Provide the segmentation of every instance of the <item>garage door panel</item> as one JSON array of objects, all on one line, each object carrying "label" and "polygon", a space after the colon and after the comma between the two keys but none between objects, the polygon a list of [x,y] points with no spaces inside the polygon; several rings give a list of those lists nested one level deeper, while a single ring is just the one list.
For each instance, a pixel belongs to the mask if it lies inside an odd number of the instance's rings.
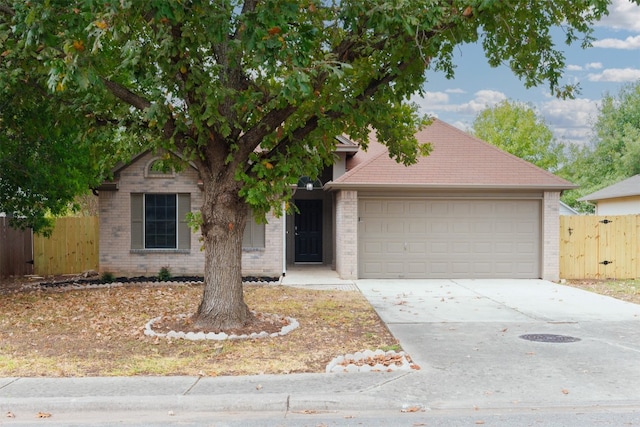
[{"label": "garage door panel", "polygon": [[359,230],[360,278],[538,278],[540,269],[540,228],[541,202],[536,200],[429,200],[365,199],[359,203],[360,226]]}]

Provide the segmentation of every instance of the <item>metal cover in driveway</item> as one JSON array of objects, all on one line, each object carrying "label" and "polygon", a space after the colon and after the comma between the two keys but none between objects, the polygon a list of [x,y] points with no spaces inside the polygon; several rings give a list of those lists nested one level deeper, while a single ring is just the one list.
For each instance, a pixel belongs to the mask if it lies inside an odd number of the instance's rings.
[{"label": "metal cover in driveway", "polygon": [[578,338],[569,336],[550,334],[526,334],[520,336],[520,338],[531,341],[539,342],[560,343],[567,343],[580,341],[582,339]]}]

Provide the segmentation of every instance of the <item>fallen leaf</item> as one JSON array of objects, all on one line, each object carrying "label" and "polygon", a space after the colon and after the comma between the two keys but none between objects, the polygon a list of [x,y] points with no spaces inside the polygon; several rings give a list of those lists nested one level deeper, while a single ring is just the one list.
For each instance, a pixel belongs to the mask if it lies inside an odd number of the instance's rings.
[{"label": "fallen leaf", "polygon": [[413,427],[425,426],[428,424],[424,423],[415,423],[414,422]]},{"label": "fallen leaf", "polygon": [[6,414],[6,417],[9,418],[15,418],[15,415],[10,411],[9,410]]},{"label": "fallen leaf", "polygon": [[256,390],[260,390],[264,387],[260,384],[256,385]]},{"label": "fallen leaf", "polygon": [[569,394],[569,390],[565,389],[562,389],[562,393],[566,395]]},{"label": "fallen leaf", "polygon": [[40,412],[35,416],[38,418],[50,418],[52,415],[49,413],[44,412]]},{"label": "fallen leaf", "polygon": [[481,420],[477,420],[475,423],[476,425],[480,425],[485,424],[485,422]]},{"label": "fallen leaf", "polygon": [[422,408],[419,406],[411,406],[409,407],[403,408],[402,407],[401,412],[406,413],[410,413],[419,412]]},{"label": "fallen leaf", "polygon": [[168,410],[168,415],[171,416],[175,416],[175,412],[171,410],[169,412]]}]

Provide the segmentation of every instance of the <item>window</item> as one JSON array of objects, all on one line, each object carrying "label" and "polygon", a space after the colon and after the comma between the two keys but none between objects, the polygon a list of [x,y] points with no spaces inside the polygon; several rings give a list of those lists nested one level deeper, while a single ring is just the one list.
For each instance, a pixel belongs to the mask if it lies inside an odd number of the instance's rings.
[{"label": "window", "polygon": [[144,232],[145,248],[176,248],[177,222],[177,198],[175,194],[145,194],[144,199]]},{"label": "window", "polygon": [[191,232],[186,221],[186,215],[190,210],[190,194],[152,193],[147,194],[133,193],[131,197],[131,249],[190,249],[190,240]]},{"label": "window", "polygon": [[252,211],[250,211],[248,216],[247,221],[244,232],[242,246],[244,248],[265,248],[265,225],[256,222]]}]

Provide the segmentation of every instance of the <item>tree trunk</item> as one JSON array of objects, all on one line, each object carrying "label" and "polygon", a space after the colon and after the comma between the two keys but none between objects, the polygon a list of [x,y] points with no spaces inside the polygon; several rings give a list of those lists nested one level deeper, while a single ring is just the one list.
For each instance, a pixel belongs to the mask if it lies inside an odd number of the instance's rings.
[{"label": "tree trunk", "polygon": [[232,185],[225,189],[220,189],[220,185],[205,184],[204,202],[201,209],[202,219],[201,229],[204,242],[205,261],[203,298],[194,319],[196,326],[211,331],[221,331],[244,326],[252,319],[252,315],[243,298],[241,263],[243,234],[248,213],[248,207],[244,201],[239,198],[236,185]]}]

